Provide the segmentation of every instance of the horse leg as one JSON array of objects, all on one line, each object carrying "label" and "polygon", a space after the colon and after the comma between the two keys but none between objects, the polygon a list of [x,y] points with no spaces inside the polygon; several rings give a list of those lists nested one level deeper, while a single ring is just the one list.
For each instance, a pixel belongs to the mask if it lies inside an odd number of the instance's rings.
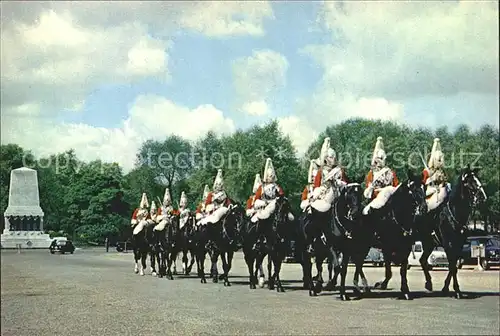
[{"label": "horse leg", "polygon": [[387,288],[388,283],[392,277],[392,273],[391,266],[392,259],[389,259],[384,256],[385,274],[385,279],[381,282],[379,282],[375,283],[374,288],[378,289],[378,288],[382,290],[386,290]]},{"label": "horse leg", "polygon": [[254,279],[254,274],[253,265],[255,261],[255,256],[253,255],[253,251],[249,251],[247,254],[246,252],[244,257],[247,265],[247,266],[249,274],[249,279],[250,285],[249,283],[250,289],[255,289],[256,287],[256,276]]},{"label": "horse leg", "polygon": [[448,295],[449,293],[449,285],[452,278],[453,280],[453,286],[455,293],[455,298],[459,299],[463,297],[460,289],[457,276],[458,271],[457,266],[457,262],[458,258],[456,253],[450,248],[446,248],[446,252],[448,260],[448,274],[445,280],[444,286],[442,290],[443,294]]},{"label": "horse leg", "polygon": [[188,271],[187,273],[188,267],[188,259],[187,254],[188,252],[186,248],[183,248],[182,253],[182,254],[183,273],[188,276]]},{"label": "horse leg", "polygon": [[188,266],[186,270],[186,275],[188,275],[190,274],[195,261],[195,254],[193,250],[194,249],[189,249],[190,259],[189,265]]},{"label": "horse leg", "polygon": [[315,281],[316,281],[315,286],[315,292],[320,294],[323,288],[322,287],[324,281],[322,276],[323,270],[323,264],[324,258],[322,257],[317,257],[315,262],[317,271],[317,275]]},{"label": "horse leg", "polygon": [[276,288],[277,292],[281,292],[281,293],[285,292],[280,279],[280,274],[283,261],[284,257],[280,253],[276,253],[273,258],[274,270],[275,274],[273,276],[274,280],[275,278]]},{"label": "horse leg", "polygon": [[134,269],[134,273],[137,274],[139,273],[139,262],[141,257],[140,254],[139,249],[138,251],[135,247],[133,252],[134,254],[134,260],[135,264]]},{"label": "horse leg", "polygon": [[170,259],[173,261],[171,261],[173,268],[173,275],[177,275],[178,274],[177,271],[176,267],[177,261],[177,254],[174,255],[176,256],[172,256],[174,257]]},{"label": "horse leg", "polygon": [[407,254],[403,254],[403,256],[406,256],[406,258],[402,257],[402,260],[400,268],[401,282],[401,291],[404,299],[407,300],[411,300],[410,290],[409,289],[407,277],[408,265],[408,259],[407,255],[409,255],[410,251],[409,250]]},{"label": "horse leg", "polygon": [[341,277],[340,290],[340,299],[343,301],[349,301],[350,299],[348,295],[346,294],[345,289],[345,283],[349,259],[349,255],[345,254],[343,254],[342,262],[341,267],[340,273]]},{"label": "horse leg", "polygon": [[268,263],[267,265],[269,277],[268,284],[268,289],[270,290],[274,290],[275,286],[275,275],[272,271],[273,267],[272,253],[270,253],[267,255],[267,259]]},{"label": "horse leg", "polygon": [[207,283],[205,275],[204,267],[206,251],[204,249],[204,245],[202,246],[200,246],[199,249],[196,254],[197,261],[198,275],[201,279],[200,280],[201,283]]},{"label": "horse leg", "polygon": [[423,244],[423,253],[419,260],[420,263],[425,277],[425,289],[431,292],[433,291],[432,279],[430,274],[429,269],[428,259],[432,252],[433,248],[433,244],[429,241],[422,242]]},{"label": "horse leg", "polygon": [[150,256],[150,264],[151,274],[153,277],[157,276],[156,267],[156,250],[153,246],[151,249]]},{"label": "horse leg", "polygon": [[211,256],[211,272],[212,282],[214,283],[218,283],[218,272],[217,263],[219,255],[219,252],[216,252],[214,251]]},{"label": "horse leg", "polygon": [[312,277],[312,264],[311,259],[309,255],[306,255],[302,262],[303,262],[304,279],[304,283],[305,287],[309,290],[309,296],[317,296],[317,293],[315,292],[314,285]]},{"label": "horse leg", "polygon": [[[255,269],[253,270],[254,278],[255,279],[257,279],[257,276],[260,269],[261,271],[263,266],[262,266],[265,255],[263,254],[258,253],[255,257]],[[259,287],[262,288],[263,288],[264,283],[261,284],[259,280]]]},{"label": "horse leg", "polygon": [[220,254],[222,255],[221,256],[223,268],[223,274],[224,286],[229,286],[231,285],[228,279],[228,275],[230,268],[230,266],[228,262],[229,255],[224,252]]},{"label": "horse leg", "polygon": [[141,265],[139,273],[142,276],[146,275],[145,274],[144,272],[147,266],[146,263],[147,258],[148,254],[147,251],[142,251],[141,256]]}]

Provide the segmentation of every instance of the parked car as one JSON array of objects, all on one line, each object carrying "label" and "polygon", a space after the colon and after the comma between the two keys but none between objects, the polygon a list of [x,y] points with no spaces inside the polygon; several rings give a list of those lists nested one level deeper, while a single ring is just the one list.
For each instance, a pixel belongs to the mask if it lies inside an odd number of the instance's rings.
[{"label": "parked car", "polygon": [[[431,269],[434,267],[448,267],[448,261],[447,256],[444,250],[444,248],[440,247],[436,247],[431,253],[427,261]],[[411,268],[413,266],[420,266],[420,259],[423,253],[423,247],[422,242],[418,241],[412,246],[412,250],[408,258],[408,268]]]},{"label": "parked car", "polygon": [[472,258],[471,254],[471,250],[472,246],[478,246],[482,243],[485,248],[485,258],[480,258],[480,262],[483,269],[488,270],[491,265],[500,265],[500,237],[493,235],[488,235],[484,236],[472,236],[467,238],[465,244],[463,245],[461,257],[457,263],[457,267],[460,268],[464,265],[477,265],[477,258]]},{"label": "parked car", "polygon": [[116,242],[116,251],[121,252],[125,251],[129,251],[133,250],[133,246],[131,241],[129,240],[125,241]]},{"label": "parked car", "polygon": [[71,254],[73,254],[75,250],[75,248],[71,240],[69,240],[64,237],[56,237],[52,242],[49,248],[49,250],[51,254],[56,254],[54,253],[58,252],[62,254],[68,252]]},{"label": "parked car", "polygon": [[383,254],[381,249],[373,247],[371,247],[364,261],[366,263],[371,263],[375,266],[379,266],[380,267],[384,266],[384,259]]}]

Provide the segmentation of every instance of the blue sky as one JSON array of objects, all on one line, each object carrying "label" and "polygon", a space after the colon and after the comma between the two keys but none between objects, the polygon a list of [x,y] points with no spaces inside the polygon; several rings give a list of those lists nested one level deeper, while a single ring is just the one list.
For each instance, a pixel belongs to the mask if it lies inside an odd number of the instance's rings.
[{"label": "blue sky", "polygon": [[346,2],[342,8],[332,2],[287,2],[175,3],[171,4],[148,2],[133,6],[129,3],[80,3],[70,6],[55,2],[46,4],[10,3],[2,7],[2,143],[14,142],[41,155],[74,148],[85,161],[99,158],[109,161],[117,161],[127,169],[131,169],[134,155],[141,142],[148,138],[160,139],[173,133],[194,141],[201,133],[211,130],[224,134],[277,118],[283,131],[291,136],[300,154],[327,125],[353,117],[389,120],[434,128],[444,125],[455,126],[463,122],[474,129],[484,124],[498,125],[498,8],[491,3],[462,2],[413,4]]}]

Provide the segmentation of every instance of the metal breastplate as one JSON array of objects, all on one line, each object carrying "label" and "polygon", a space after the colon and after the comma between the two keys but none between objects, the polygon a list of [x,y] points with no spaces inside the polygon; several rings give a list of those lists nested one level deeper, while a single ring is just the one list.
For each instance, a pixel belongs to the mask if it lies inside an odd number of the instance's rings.
[{"label": "metal breastplate", "polygon": [[277,187],[275,184],[269,184],[265,186],[264,185],[263,190],[262,199],[265,200],[272,200],[276,197]]},{"label": "metal breastplate", "polygon": [[393,181],[392,182],[393,178],[392,172],[389,168],[385,167],[378,171],[373,171],[373,186],[377,188],[382,188],[391,185]]}]

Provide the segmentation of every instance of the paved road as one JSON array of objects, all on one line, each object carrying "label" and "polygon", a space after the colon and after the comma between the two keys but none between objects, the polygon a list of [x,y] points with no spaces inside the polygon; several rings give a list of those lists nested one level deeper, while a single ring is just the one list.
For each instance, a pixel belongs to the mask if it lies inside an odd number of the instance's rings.
[{"label": "paved road", "polygon": [[[79,250],[73,255],[52,255],[44,251],[23,251],[20,255],[13,251],[2,251],[1,280],[1,335],[10,335],[174,335],[250,334],[254,335],[355,334],[499,334],[499,270],[480,272],[468,269],[460,271],[461,289],[470,293],[470,298],[459,301],[451,298],[436,297],[423,292],[423,275],[419,268],[409,270],[410,286],[419,298],[412,301],[402,301],[393,299],[399,288],[399,271],[393,267],[394,277],[387,292],[375,292],[374,297],[346,302],[337,301],[337,293],[328,293],[312,298],[304,291],[298,289],[301,273],[299,265],[285,264],[282,274],[288,292],[278,293],[264,289],[249,290],[247,281],[246,268],[240,254],[235,257],[231,287],[211,283],[201,284],[196,278],[177,278],[172,281],[134,274],[131,254],[106,253],[101,250]],[[366,273],[371,283],[381,280],[383,273],[381,268],[366,267]],[[441,287],[446,272],[437,270],[432,272],[436,289]],[[348,278],[351,284],[352,272],[350,268]]]}]

